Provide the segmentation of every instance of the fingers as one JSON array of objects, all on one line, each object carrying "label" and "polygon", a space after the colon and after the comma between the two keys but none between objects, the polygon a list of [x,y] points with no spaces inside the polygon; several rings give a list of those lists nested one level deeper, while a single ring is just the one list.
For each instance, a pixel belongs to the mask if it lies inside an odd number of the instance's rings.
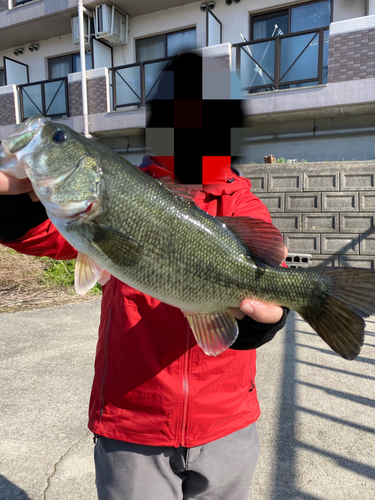
[{"label": "fingers", "polygon": [[39,201],[39,199],[37,195],[36,195],[34,191],[30,191],[29,193],[28,191],[28,194],[32,201],[35,202]]},{"label": "fingers", "polygon": [[26,193],[32,191],[32,186],[30,181],[28,178],[24,179],[18,179],[7,175],[0,172],[0,194],[9,194],[7,195]]},{"label": "fingers", "polygon": [[243,319],[247,315],[256,321],[262,323],[271,324],[276,323],[280,321],[283,315],[283,311],[282,307],[276,305],[263,303],[258,301],[249,299],[242,302],[239,309],[232,309],[234,316],[238,319]]}]

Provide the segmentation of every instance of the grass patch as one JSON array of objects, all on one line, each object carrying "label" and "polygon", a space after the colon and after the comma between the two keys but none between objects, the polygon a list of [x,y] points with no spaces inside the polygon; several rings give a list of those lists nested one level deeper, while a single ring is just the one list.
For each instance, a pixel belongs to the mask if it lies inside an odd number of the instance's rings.
[{"label": "grass patch", "polygon": [[[59,288],[64,287],[69,290],[75,293],[74,286],[74,273],[76,260],[75,259],[63,261],[59,261],[46,257],[44,257],[40,260],[44,261],[46,267],[45,267],[43,276],[43,280],[55,287]],[[98,283],[91,289],[91,293],[97,294],[101,294],[101,287]]]},{"label": "grass patch", "polygon": [[48,307],[90,300],[100,297],[101,293],[101,286],[97,284],[93,289],[83,296],[77,295],[74,289],[74,274],[75,260],[65,261],[58,261],[45,257],[41,258],[20,254],[0,244],[0,312],[9,312],[44,307]]}]

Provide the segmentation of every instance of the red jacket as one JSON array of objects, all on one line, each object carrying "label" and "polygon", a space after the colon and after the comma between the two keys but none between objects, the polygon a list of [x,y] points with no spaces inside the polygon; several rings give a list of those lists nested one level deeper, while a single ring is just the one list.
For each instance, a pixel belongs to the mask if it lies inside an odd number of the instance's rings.
[{"label": "red jacket", "polygon": [[[185,318],[180,310],[150,297],[111,277],[110,281],[104,286],[94,376],[89,412],[89,427],[92,432],[110,438],[147,445],[191,447],[207,443],[236,431],[256,421],[260,414],[255,385],[256,350],[242,351],[228,350],[216,357],[208,357],[197,344]],[[249,216],[271,222],[268,210],[257,197],[250,192],[250,180],[235,175],[228,167],[225,178],[220,183],[208,189],[196,199],[197,203],[211,215],[226,216]],[[6,244],[18,251],[29,254],[64,259],[75,257],[76,253],[48,220],[15,242]],[[146,167],[150,173],[159,176],[158,167]]]}]

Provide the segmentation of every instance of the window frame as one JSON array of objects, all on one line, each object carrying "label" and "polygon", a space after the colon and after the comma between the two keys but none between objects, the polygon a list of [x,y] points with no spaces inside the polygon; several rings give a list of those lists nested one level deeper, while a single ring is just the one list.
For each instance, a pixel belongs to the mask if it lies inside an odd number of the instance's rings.
[{"label": "window frame", "polygon": [[[182,29],[170,31],[158,34],[150,35],[152,36],[141,37],[137,39],[135,39],[135,63],[154,61],[165,58],[169,57],[173,57],[167,55],[167,36],[170,35],[194,30],[196,34],[197,29],[196,26],[192,26],[194,27],[190,27]],[[137,42],[143,40],[159,37],[161,36],[165,37],[164,38],[164,54],[163,58],[151,59],[143,61],[139,61],[138,58]]]},{"label": "window frame", "polygon": [[[253,24],[254,18],[261,18],[261,16],[265,16],[265,19],[269,15],[280,13],[288,13],[288,34],[292,34],[291,29],[291,12],[293,8],[300,7],[304,5],[310,5],[314,3],[321,3],[326,0],[311,0],[311,1],[285,6],[286,7],[276,9],[272,9],[252,14],[250,14],[249,25],[249,41],[256,41],[272,39],[273,38],[268,37],[261,39],[253,40]],[[333,0],[329,0],[330,2],[330,23],[334,22],[333,21],[333,8],[334,4]],[[292,33],[302,33],[310,30],[300,30],[302,31]],[[324,29],[329,27],[328,24]]]},{"label": "window frame", "polygon": [[33,2],[36,0],[13,0],[12,5],[13,3],[13,8],[18,7],[27,3]]},{"label": "window frame", "polygon": [[5,86],[6,86],[6,80],[5,67],[0,67],[0,72],[3,72],[4,76],[4,85],[1,85],[0,83],[0,87]]},{"label": "window frame", "polygon": [[[80,56],[80,52],[75,52],[63,55],[54,57],[51,57],[47,59],[47,66],[48,80],[52,80],[50,73],[50,61],[60,59],[64,59],[69,57],[70,59],[69,64],[70,62],[70,68],[69,74],[72,74],[74,69],[73,64],[73,57],[78,55],[79,56]],[[91,54],[90,53],[92,59],[92,52]]]}]

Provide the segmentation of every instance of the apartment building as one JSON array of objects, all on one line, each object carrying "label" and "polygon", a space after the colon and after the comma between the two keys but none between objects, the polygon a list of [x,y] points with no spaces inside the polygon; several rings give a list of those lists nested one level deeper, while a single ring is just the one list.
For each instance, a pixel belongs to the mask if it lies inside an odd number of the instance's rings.
[{"label": "apartment building", "polygon": [[246,121],[242,154],[244,162],[261,162],[265,154],[294,159],[311,161],[353,159],[363,160],[375,158],[375,0],[312,0],[308,1],[258,0],[226,0],[206,1],[156,0],[152,2],[133,0],[32,0],[0,0],[0,140],[12,132],[15,124],[37,113],[62,121],[76,130],[91,135],[137,163],[145,151],[146,106],[155,91],[161,72],[175,55],[186,50],[203,49],[203,53],[216,59],[222,67],[237,73],[242,92]]}]

